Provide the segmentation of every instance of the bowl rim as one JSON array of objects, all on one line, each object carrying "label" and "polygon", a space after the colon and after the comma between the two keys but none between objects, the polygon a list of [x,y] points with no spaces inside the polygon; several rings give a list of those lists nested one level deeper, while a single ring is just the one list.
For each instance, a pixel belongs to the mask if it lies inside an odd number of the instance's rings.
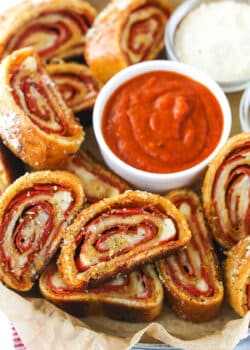
[{"label": "bowl rim", "polygon": [[[190,12],[195,8],[204,3],[209,3],[209,0],[187,0],[177,7],[171,15],[167,23],[165,28],[164,39],[166,50],[167,55],[169,59],[176,61],[181,62],[175,53],[174,42],[175,33],[177,28],[186,15]],[[250,83],[250,77],[246,79],[233,80],[225,81],[215,81],[220,85],[224,92],[232,92],[241,91],[245,89]],[[226,1],[224,0],[213,0],[216,1]]]},{"label": "bowl rim", "polygon": [[[232,118],[232,114],[228,99],[218,84],[210,77],[196,68],[180,62],[165,60],[153,60],[138,63],[124,69],[111,78],[102,88],[96,100],[93,111],[93,127],[97,142],[102,152],[106,153],[113,163],[116,163],[118,167],[131,174],[144,180],[151,180],[153,176],[155,180],[163,181],[175,179],[179,180],[186,176],[190,176],[203,170],[216,155],[229,136],[231,130]],[[185,76],[206,86],[209,90],[216,98],[221,108],[223,117],[223,129],[220,139],[212,152],[204,159],[199,163],[189,168],[177,172],[165,173],[157,173],[145,171],[134,167],[128,164],[117,156],[115,154],[106,143],[102,133],[102,122],[103,111],[109,98],[116,89],[124,83],[134,78],[135,77],[151,71],[172,71]]]},{"label": "bowl rim", "polygon": [[249,86],[244,92],[241,97],[240,103],[239,106],[239,110],[240,122],[241,128],[243,132],[247,132],[250,131],[250,121],[248,120],[248,116],[250,112],[250,84]]}]

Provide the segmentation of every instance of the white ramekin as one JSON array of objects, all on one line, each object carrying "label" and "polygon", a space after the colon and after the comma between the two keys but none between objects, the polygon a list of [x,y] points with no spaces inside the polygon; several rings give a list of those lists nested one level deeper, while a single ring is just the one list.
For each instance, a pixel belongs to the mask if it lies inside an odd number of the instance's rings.
[{"label": "white ramekin", "polygon": [[[94,107],[93,116],[93,124],[95,135],[103,157],[107,164],[112,170],[137,188],[153,192],[163,193],[168,190],[190,185],[204,172],[208,164],[215,156],[230,134],[231,126],[231,110],[227,98],[218,84],[206,75],[193,67],[178,62],[163,60],[155,60],[136,64],[129,67],[121,71],[105,84],[98,96]],[[190,168],[179,172],[162,174],[143,171],[129,165],[120,159],[114,154],[105,141],[102,132],[102,119],[104,109],[109,98],[119,86],[136,76],[153,71],[169,71],[179,73],[192,79],[206,86],[215,96],[221,107],[224,120],[223,132],[217,146],[209,156],[201,162]]]},{"label": "white ramekin", "polygon": [[[180,62],[179,58],[176,56],[175,49],[175,42],[174,44],[175,37],[175,33],[180,23],[189,12],[202,3],[204,3],[204,0],[186,0],[178,7],[174,11],[167,22],[165,33],[165,44],[167,56],[170,60],[178,61]],[[249,77],[248,79],[225,81],[216,81],[220,85],[224,92],[234,92],[244,90],[249,84]],[[234,0],[242,2],[247,0]],[[219,1],[224,1],[222,0],[216,0]],[[209,0],[206,1],[209,2]]]}]

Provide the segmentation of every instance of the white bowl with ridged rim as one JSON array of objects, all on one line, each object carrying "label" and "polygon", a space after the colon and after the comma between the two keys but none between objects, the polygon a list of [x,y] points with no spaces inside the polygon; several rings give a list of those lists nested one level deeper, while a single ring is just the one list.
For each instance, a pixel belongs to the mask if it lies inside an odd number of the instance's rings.
[{"label": "white bowl with ridged rim", "polygon": [[243,132],[249,132],[250,130],[250,85],[249,83],[249,88],[246,89],[243,94],[241,98],[239,110],[240,120],[241,128]]},{"label": "white bowl with ridged rim", "polygon": [[[196,181],[205,170],[210,161],[213,159],[227,139],[230,133],[231,127],[231,111],[229,103],[224,93],[217,83],[205,74],[190,66],[177,62],[165,60],[155,60],[139,63],[131,66],[118,73],[106,83],[100,92],[95,103],[93,113],[93,125],[96,138],[102,155],[106,163],[114,172],[139,189],[146,190],[152,192],[162,193],[168,190],[190,185]],[[221,137],[216,147],[209,156],[199,163],[192,167],[178,172],[162,174],[149,172],[138,169],[126,163],[115,155],[106,142],[103,136],[102,129],[102,123],[103,113],[107,102],[114,91],[127,81],[142,74],[154,71],[166,71],[178,73],[183,75],[206,86],[215,97],[221,107],[224,123]]]},{"label": "white bowl with ridged rim", "polygon": [[[167,57],[171,60],[180,61],[176,54],[175,49],[175,34],[177,29],[181,22],[184,18],[186,16],[193,10],[198,6],[203,3],[207,3],[212,2],[209,0],[185,0],[181,5],[177,7],[168,20],[166,25],[164,38],[166,50]],[[250,81],[250,77],[244,79],[224,81],[216,81],[220,85],[224,92],[234,92],[243,90],[249,85]],[[233,0],[239,2],[248,2],[248,0]],[[215,1],[226,1],[224,0],[212,0]]]}]

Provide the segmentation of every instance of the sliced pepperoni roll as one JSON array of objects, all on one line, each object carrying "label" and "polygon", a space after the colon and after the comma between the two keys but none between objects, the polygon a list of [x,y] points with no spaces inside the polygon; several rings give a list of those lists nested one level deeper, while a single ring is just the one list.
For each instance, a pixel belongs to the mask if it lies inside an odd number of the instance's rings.
[{"label": "sliced pepperoni roll", "polygon": [[164,32],[166,23],[171,13],[168,0],[119,0],[111,2],[97,17],[92,27],[88,32],[86,37],[85,58],[92,71],[97,78],[103,82],[105,82],[119,71],[128,66],[146,60],[154,59],[164,46],[163,40]]},{"label": "sliced pepperoni roll", "polygon": [[77,152],[84,138],[84,133],[82,127],[73,115],[72,111],[67,107],[60,94],[57,90],[55,84],[48,74],[37,53],[31,48],[27,48],[16,51],[3,60],[0,66],[0,78],[1,82],[0,89],[0,134],[4,142],[13,153],[34,169],[47,169],[56,168],[69,159],[71,155]]},{"label": "sliced pepperoni roll", "polygon": [[163,290],[162,285],[154,269],[153,265],[147,265],[126,275],[120,275],[98,287],[85,290],[81,288],[73,288],[66,285],[63,281],[55,265],[51,264],[41,276],[39,282],[40,290],[45,297],[54,303],[72,313],[76,310],[78,315],[86,315],[89,305],[95,303],[101,304],[106,314],[111,318],[120,320],[124,320],[132,322],[143,321],[150,321],[156,318],[161,312],[163,301]]},{"label": "sliced pepperoni roll", "polygon": [[65,169],[73,173],[78,176],[81,180],[83,185],[86,197],[86,205],[89,205],[93,203],[97,202],[102,199],[114,196],[122,193],[130,189],[129,185],[121,179],[106,168],[100,164],[87,152],[82,148],[81,148],[79,152],[70,160]]},{"label": "sliced pepperoni roll", "polygon": [[48,262],[55,253],[61,241],[63,230],[81,208],[83,203],[84,196],[81,184],[76,176],[67,172],[59,171],[41,171],[27,174],[21,177],[8,187],[1,197],[0,202],[0,278],[7,286],[20,291],[26,291],[31,289],[35,280]]},{"label": "sliced pepperoni roll", "polygon": [[64,241],[58,261],[59,270],[65,283],[73,287],[86,287],[115,276],[121,272],[125,273],[144,263],[155,260],[185,245],[190,240],[191,235],[184,217],[174,206],[171,202],[160,196],[138,191],[128,191],[123,194],[103,200],[94,204],[81,212],[64,234]]},{"label": "sliced pepperoni roll", "polygon": [[92,108],[99,92],[101,88],[101,84],[93,75],[87,66],[79,63],[67,62],[62,62],[57,64],[55,63],[48,64],[46,67],[48,72],[57,85],[58,89],[66,103],[68,107],[72,109],[74,113],[75,113]]},{"label": "sliced pepperoni roll", "polygon": [[1,59],[14,51],[22,48],[31,46],[35,48],[43,60],[49,60],[53,58],[68,58],[82,55],[85,45],[85,39],[86,33],[92,24],[96,15],[96,11],[89,3],[82,0],[69,0],[65,1],[57,0],[24,0],[18,4],[13,8],[7,10],[3,15],[4,20],[1,24],[0,41],[0,59]]},{"label": "sliced pepperoni roll", "polygon": [[246,312],[250,310],[250,236],[246,236],[246,237],[238,242],[232,249],[227,252],[227,258],[225,264],[225,287],[229,303],[232,307],[240,316],[244,316]]},{"label": "sliced pepperoni roll", "polygon": [[199,199],[194,192],[187,190],[176,190],[168,193],[167,198],[172,201],[185,217],[192,233],[192,239],[185,248],[179,250],[175,253],[158,263],[158,267],[161,279],[166,288],[167,299],[174,310],[183,318],[196,322],[200,322],[207,321],[215,317],[218,312],[223,299],[223,285],[219,278],[218,267],[218,263],[213,248],[211,239],[205,223],[202,207]]},{"label": "sliced pepperoni roll", "polygon": [[203,195],[203,200],[206,216],[210,225],[213,235],[217,242],[224,248],[228,249],[250,233],[250,133],[242,133],[230,138],[215,158],[210,164],[206,173],[202,189]]}]

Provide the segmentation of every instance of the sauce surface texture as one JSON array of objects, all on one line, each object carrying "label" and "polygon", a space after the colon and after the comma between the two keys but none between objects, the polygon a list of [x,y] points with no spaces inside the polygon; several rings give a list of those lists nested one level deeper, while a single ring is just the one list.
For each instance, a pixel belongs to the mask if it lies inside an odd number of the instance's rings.
[{"label": "sauce surface texture", "polygon": [[102,131],[106,142],[114,153],[122,160],[136,168],[155,173],[162,173],[177,172],[191,167],[205,159],[216,147],[221,137],[223,126],[223,117],[219,103],[212,93],[204,86],[195,81],[177,73],[162,71],[156,71],[137,76],[120,86],[110,97],[105,107],[102,122]]}]

